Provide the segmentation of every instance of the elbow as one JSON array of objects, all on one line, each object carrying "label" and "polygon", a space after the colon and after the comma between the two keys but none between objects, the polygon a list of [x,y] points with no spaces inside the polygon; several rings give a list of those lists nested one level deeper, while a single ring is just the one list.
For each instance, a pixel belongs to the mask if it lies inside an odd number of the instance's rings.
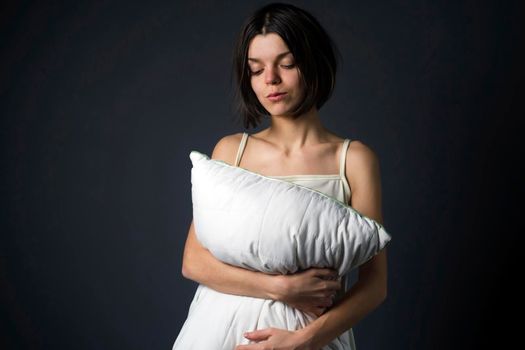
[{"label": "elbow", "polygon": [[187,257],[184,257],[182,264],[181,273],[183,277],[190,280],[194,280],[194,276],[192,266],[191,268],[191,264],[188,260]]},{"label": "elbow", "polygon": [[183,263],[182,265],[181,272],[182,276],[187,279],[190,279],[190,271],[187,265],[188,264]]}]

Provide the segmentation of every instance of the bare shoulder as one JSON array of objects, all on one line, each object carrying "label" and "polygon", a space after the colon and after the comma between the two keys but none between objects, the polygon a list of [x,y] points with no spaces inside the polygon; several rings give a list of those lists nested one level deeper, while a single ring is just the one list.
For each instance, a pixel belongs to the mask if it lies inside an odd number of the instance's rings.
[{"label": "bare shoulder", "polygon": [[347,156],[346,169],[349,174],[359,175],[363,171],[368,171],[372,168],[379,167],[379,160],[375,152],[368,146],[359,140],[355,140],[350,143],[348,152]]},{"label": "bare shoulder", "polygon": [[243,133],[241,132],[224,136],[218,141],[213,150],[211,157],[213,159],[221,160],[231,165],[234,164],[237,151],[242,138]]},{"label": "bare shoulder", "polygon": [[381,182],[380,175],[379,160],[375,152],[369,147],[363,143],[357,140],[351,142],[347,156],[347,160],[345,168],[350,187],[352,191],[351,205],[360,212],[382,223],[381,204]]}]

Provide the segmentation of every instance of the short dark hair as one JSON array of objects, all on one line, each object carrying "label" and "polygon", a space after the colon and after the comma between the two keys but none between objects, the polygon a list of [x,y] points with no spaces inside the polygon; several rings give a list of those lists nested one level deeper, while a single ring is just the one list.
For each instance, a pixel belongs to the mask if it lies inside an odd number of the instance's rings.
[{"label": "short dark hair", "polygon": [[301,73],[302,83],[305,88],[305,95],[303,100],[291,114],[295,118],[309,111],[315,105],[319,110],[331,96],[335,85],[337,66],[341,56],[334,42],[316,19],[310,13],[291,4],[279,3],[271,3],[255,11],[243,24],[235,45],[233,55],[233,70],[236,91],[234,99],[237,114],[242,118],[244,128],[256,127],[264,116],[269,116],[268,111],[261,105],[251,87],[251,77],[247,57],[250,42],[258,34],[277,33],[287,45],[295,59],[298,68]]}]

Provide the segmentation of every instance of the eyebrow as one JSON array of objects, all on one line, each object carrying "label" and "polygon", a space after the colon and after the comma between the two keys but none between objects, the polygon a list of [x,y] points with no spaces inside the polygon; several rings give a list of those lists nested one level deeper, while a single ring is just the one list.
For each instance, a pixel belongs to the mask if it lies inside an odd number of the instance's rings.
[{"label": "eyebrow", "polygon": [[[276,56],[277,58],[278,59],[282,57],[286,56],[286,55],[291,53],[290,51],[286,51],[286,52],[281,53]],[[248,61],[261,62],[261,60],[256,58],[248,58]]]}]

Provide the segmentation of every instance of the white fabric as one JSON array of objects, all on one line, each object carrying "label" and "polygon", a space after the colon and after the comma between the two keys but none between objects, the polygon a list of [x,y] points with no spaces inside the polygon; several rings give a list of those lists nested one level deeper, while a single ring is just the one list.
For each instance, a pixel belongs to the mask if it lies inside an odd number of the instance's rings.
[{"label": "white fabric", "polygon": [[[345,167],[347,155],[347,151],[351,142],[351,139],[345,138],[340,148],[339,155],[339,174],[303,174],[285,175],[267,176],[269,177],[298,183],[308,188],[312,188],[346,203],[349,203],[351,195],[351,189],[345,175]],[[236,166],[240,166],[240,162],[248,140],[251,135],[245,131],[241,138],[241,139],[234,164]]]},{"label": "white fabric", "polygon": [[[341,201],[315,190],[293,183],[265,176],[210,158],[206,155],[193,150],[190,155],[193,166],[191,175],[194,225],[197,238],[212,254],[223,262],[257,271],[286,274],[313,267],[330,267],[338,270],[341,276],[368,260],[387,244],[390,237],[381,224],[359,213]],[[224,294],[200,284],[189,309],[188,317],[172,349],[233,349],[235,345],[250,343],[243,336],[244,331],[272,327],[294,330],[302,328],[316,318],[278,301]],[[350,345],[338,338],[323,349],[350,349]]]}]

